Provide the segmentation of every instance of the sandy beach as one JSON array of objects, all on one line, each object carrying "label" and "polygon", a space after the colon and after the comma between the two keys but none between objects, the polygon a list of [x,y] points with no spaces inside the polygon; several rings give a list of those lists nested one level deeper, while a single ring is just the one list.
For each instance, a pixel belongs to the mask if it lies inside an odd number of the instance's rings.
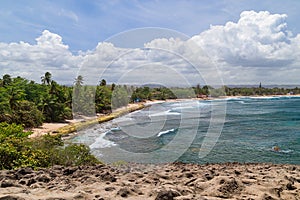
[{"label": "sandy beach", "polygon": [[123,164],[119,163],[114,165],[103,165],[93,166],[71,167],[67,168],[59,166],[55,166],[49,169],[41,169],[37,171],[27,168],[0,172],[0,199],[31,200],[71,200],[75,199],[96,200],[125,199],[139,200],[144,199],[160,200],[185,199],[200,200],[209,199],[259,199],[263,200],[280,199],[300,199],[300,166],[294,165],[254,164],[243,164],[233,163],[201,165],[176,163],[159,165]]},{"label": "sandy beach", "polygon": [[82,116],[75,118],[77,119],[68,120],[67,119],[65,123],[43,123],[43,125],[39,127],[26,130],[26,131],[30,131],[33,133],[29,136],[30,138],[39,137],[48,134],[60,134],[67,135],[71,133],[73,133],[82,128],[84,128],[91,125],[108,121],[118,117],[122,115],[127,114],[134,111],[139,110],[148,105],[145,105],[140,103],[138,104],[129,104],[126,106],[117,109],[112,111],[112,113],[104,115],[102,114],[97,114],[97,116]]},{"label": "sandy beach", "polygon": [[53,132],[54,132],[60,128],[66,126],[70,124],[68,123],[43,123],[43,125],[37,128],[33,128],[30,130],[28,130],[33,132],[33,134],[29,135],[30,138],[39,137],[48,133]]}]

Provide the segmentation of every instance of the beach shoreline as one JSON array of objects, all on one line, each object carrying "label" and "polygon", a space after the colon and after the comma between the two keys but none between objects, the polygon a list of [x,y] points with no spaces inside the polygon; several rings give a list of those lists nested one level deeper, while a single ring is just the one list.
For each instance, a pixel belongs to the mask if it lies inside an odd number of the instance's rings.
[{"label": "beach shoreline", "polygon": [[196,98],[177,99],[157,100],[148,100],[144,102],[138,103],[132,103],[127,106],[115,110],[110,114],[91,117],[81,116],[81,119],[66,120],[66,123],[43,123],[43,125],[37,128],[28,129],[28,131],[34,132],[28,137],[32,138],[39,137],[43,135],[50,134],[59,134],[66,135],[70,134],[74,132],[78,129],[83,128],[80,126],[87,127],[83,124],[88,124],[88,125],[100,123],[112,120],[120,115],[120,114],[115,115],[114,113],[120,113],[125,114],[142,109],[145,107],[150,106],[154,104],[165,103],[180,102],[196,100],[210,100],[227,99],[250,98],[256,98],[289,97],[300,97],[300,93],[296,95],[267,95],[261,96],[257,95],[253,96],[222,96],[218,97]]},{"label": "beach shoreline", "polygon": [[81,116],[78,118],[71,120],[66,120],[66,122],[62,123],[43,123],[43,125],[39,127],[26,130],[26,131],[30,131],[33,133],[28,137],[33,138],[38,137],[49,134],[52,135],[56,135],[60,134],[64,136],[69,136],[73,133],[84,128],[86,128],[96,124],[106,122],[126,114],[145,108],[148,105],[146,105],[142,103],[137,103],[133,104],[129,104],[126,106],[117,109],[112,111],[112,113],[104,115],[105,114],[97,114],[97,116]]}]

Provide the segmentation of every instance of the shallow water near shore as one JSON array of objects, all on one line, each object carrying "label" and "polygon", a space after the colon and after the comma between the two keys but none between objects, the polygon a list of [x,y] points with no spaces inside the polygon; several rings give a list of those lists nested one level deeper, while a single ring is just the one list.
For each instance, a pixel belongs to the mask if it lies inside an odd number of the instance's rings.
[{"label": "shallow water near shore", "polygon": [[[195,100],[179,102],[167,102],[159,104],[155,104],[147,108],[116,119],[106,123],[96,125],[91,128],[80,131],[77,136],[71,139],[71,142],[78,143],[83,143],[87,145],[91,148],[92,153],[100,159],[113,162],[117,160],[132,161],[142,161],[145,154],[154,154],[149,158],[156,162],[166,162],[175,154],[179,157],[175,160],[187,163],[212,163],[235,162],[264,162],[281,163],[300,164],[300,97],[269,97],[265,98],[245,97],[214,100],[203,101]],[[199,152],[209,126],[212,115],[212,105],[220,101],[225,102],[227,107],[225,121],[220,137],[209,154],[203,158],[199,159]],[[170,153],[163,149],[176,140],[176,149]],[[273,150],[273,146],[279,146],[278,152]],[[178,142],[178,138],[182,140]],[[183,148],[184,152],[180,152]],[[184,137],[177,137],[181,135]]]}]

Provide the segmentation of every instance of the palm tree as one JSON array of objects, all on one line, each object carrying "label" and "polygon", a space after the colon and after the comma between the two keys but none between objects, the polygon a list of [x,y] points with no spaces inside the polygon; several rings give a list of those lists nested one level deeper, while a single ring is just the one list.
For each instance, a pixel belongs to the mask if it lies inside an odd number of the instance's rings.
[{"label": "palm tree", "polygon": [[49,92],[50,94],[54,94],[57,95],[58,93],[58,84],[53,80],[52,79],[51,84],[50,91]]},{"label": "palm tree", "polygon": [[116,86],[115,82],[114,84],[113,82],[111,86],[111,91],[115,91],[114,90]]},{"label": "palm tree", "polygon": [[75,86],[82,86],[83,82],[83,77],[80,75],[75,79],[74,84],[75,82]]},{"label": "palm tree", "polygon": [[12,82],[11,76],[7,74],[6,73],[3,77],[2,81],[2,85],[5,86],[7,86],[11,84]]},{"label": "palm tree", "polygon": [[46,84],[46,82],[48,86],[51,82],[51,76],[52,76],[50,72],[46,72],[44,76],[41,77],[41,80],[43,84]]},{"label": "palm tree", "polygon": [[106,86],[106,84],[107,84],[105,79],[102,79],[100,82],[100,86]]},{"label": "palm tree", "polygon": [[18,101],[24,98],[25,94],[23,90],[16,88],[11,87],[11,88],[8,89],[7,92],[9,95],[9,101],[10,107],[13,111],[18,105]]}]

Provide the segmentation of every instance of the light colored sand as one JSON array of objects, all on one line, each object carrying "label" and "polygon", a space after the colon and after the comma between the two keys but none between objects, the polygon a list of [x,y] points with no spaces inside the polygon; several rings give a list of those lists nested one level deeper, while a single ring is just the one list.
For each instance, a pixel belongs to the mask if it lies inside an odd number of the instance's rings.
[{"label": "light colored sand", "polygon": [[29,136],[30,138],[39,137],[46,134],[50,132],[56,131],[58,129],[67,125],[69,124],[67,123],[42,123],[44,124],[40,127],[31,129],[31,131],[34,133]]}]

